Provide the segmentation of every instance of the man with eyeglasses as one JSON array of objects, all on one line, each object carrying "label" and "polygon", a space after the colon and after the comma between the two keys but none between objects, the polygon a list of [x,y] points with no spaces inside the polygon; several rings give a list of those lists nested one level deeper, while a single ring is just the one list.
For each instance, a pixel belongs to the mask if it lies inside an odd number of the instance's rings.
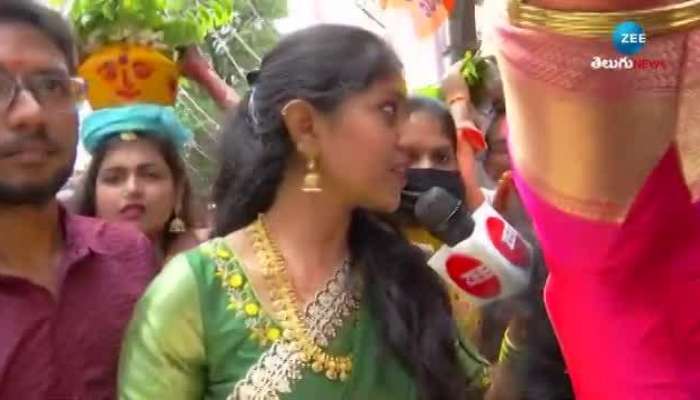
[{"label": "man with eyeglasses", "polygon": [[115,398],[116,371],[121,340],[135,303],[156,271],[152,248],[145,238],[133,229],[72,215],[63,209],[54,198],[71,173],[76,154],[78,119],[76,106],[84,89],[82,81],[73,77],[76,71],[75,45],[68,26],[59,14],[29,0],[0,0],[0,399],[43,400],[47,399],[98,400]]}]

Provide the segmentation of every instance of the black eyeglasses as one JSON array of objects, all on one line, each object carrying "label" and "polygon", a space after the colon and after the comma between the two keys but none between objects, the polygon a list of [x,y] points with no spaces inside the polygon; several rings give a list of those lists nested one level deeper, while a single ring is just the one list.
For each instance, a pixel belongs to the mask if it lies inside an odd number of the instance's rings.
[{"label": "black eyeglasses", "polygon": [[6,71],[0,69],[0,112],[5,112],[23,89],[31,93],[34,98],[40,105],[48,110],[61,110],[74,107],[76,103],[82,100],[85,90],[85,84],[82,79],[70,77],[66,74],[57,72],[40,72],[28,74],[19,77],[15,77]]}]

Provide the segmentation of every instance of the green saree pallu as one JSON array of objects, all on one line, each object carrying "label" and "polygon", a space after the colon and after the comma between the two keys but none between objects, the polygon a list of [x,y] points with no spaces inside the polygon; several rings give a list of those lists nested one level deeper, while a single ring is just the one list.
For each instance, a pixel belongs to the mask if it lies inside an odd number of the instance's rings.
[{"label": "green saree pallu", "polygon": [[[120,362],[119,381],[119,400],[266,400],[351,399],[404,400],[417,398],[417,387],[410,373],[393,353],[381,343],[377,322],[371,315],[366,301],[359,299],[356,282],[348,265],[341,267],[304,309],[304,319],[314,340],[332,354],[352,354],[352,371],[345,381],[328,378],[324,372],[316,372],[302,360],[256,291],[239,259],[222,239],[214,239],[172,260],[151,285],[140,302],[128,331]],[[480,386],[485,380],[487,365],[462,339],[455,341],[468,381]]]}]

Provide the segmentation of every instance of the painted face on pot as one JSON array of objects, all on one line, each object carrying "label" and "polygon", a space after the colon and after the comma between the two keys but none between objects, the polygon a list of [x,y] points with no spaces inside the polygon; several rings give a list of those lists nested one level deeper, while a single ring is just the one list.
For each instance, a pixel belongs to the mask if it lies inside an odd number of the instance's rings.
[{"label": "painted face on pot", "polygon": [[103,48],[89,56],[81,66],[79,71],[81,76],[88,82],[88,99],[93,109],[99,109],[133,103],[146,103],[166,105],[174,104],[177,92],[178,69],[176,64],[155,49],[138,45],[120,44]]}]

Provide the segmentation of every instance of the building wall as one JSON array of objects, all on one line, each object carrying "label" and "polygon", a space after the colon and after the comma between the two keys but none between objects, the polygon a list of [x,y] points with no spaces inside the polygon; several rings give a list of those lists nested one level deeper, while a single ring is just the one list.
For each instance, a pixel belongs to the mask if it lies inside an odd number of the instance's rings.
[{"label": "building wall", "polygon": [[[390,9],[386,11],[380,10],[373,1],[342,0],[288,0],[289,15],[285,19],[278,21],[277,25],[281,32],[286,33],[320,23],[336,23],[357,26],[370,30],[383,37],[390,43],[398,54],[404,65],[406,78],[409,90],[430,84],[438,82],[445,70],[447,61],[446,52],[448,41],[447,23],[435,37],[420,40],[415,34],[411,17],[409,12],[403,9]],[[375,18],[370,17],[356,5],[363,2],[368,10]]]}]

